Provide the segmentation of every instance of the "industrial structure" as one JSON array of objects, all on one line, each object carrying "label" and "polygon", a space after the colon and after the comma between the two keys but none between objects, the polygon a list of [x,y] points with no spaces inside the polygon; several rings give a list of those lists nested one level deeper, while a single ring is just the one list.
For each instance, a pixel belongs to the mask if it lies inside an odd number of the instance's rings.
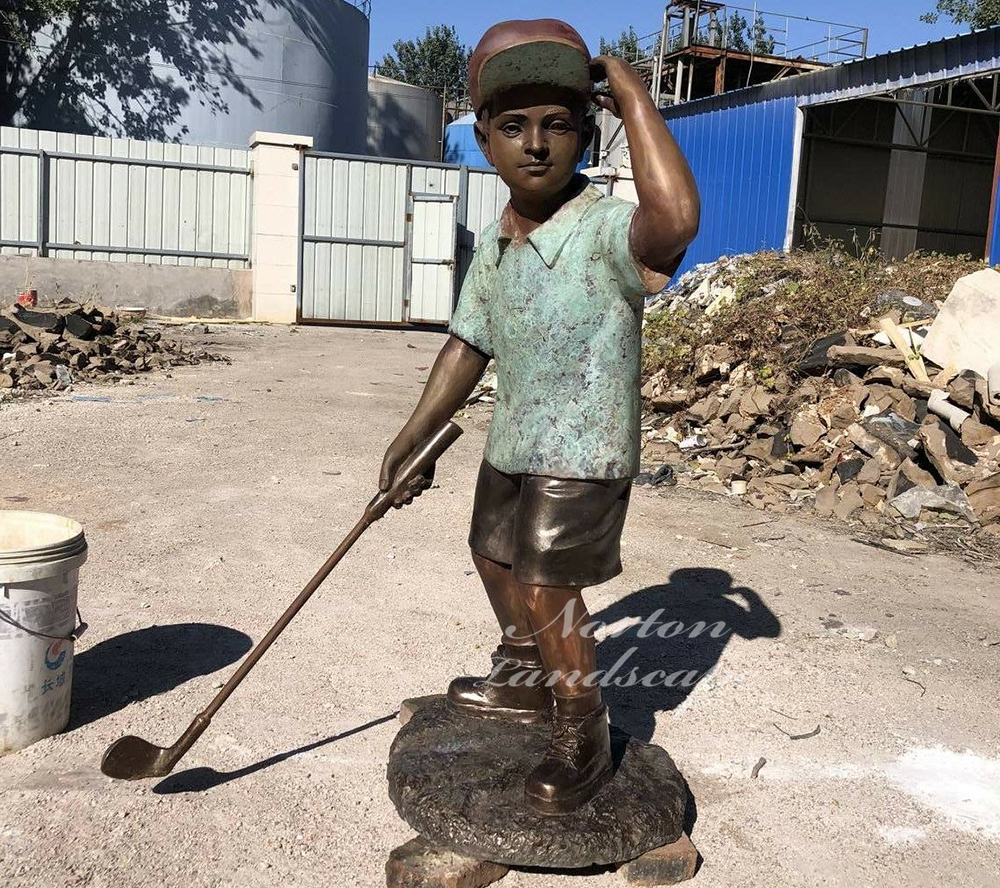
[{"label": "industrial structure", "polygon": [[628,47],[625,55],[649,85],[651,94],[659,105],[676,104],[776,80],[863,58],[867,53],[868,29],[861,26],[831,22],[702,0],[672,0],[665,7],[661,29],[637,40],[634,47]]},{"label": "industrial structure", "polygon": [[442,157],[442,135],[446,121],[444,103],[441,96],[433,90],[403,82],[374,73],[368,78],[368,125],[367,152],[375,156],[412,160],[439,161]]},{"label": "industrial structure", "polygon": [[[993,263],[1000,261],[997,190],[997,148],[1000,131],[1000,27],[994,27],[668,108],[662,112],[692,166],[701,191],[704,219],[701,233],[688,252],[684,268],[729,254],[806,245],[820,237],[877,245],[888,257],[902,257],[917,249],[988,256]],[[606,153],[603,164],[619,173],[627,170],[627,149],[617,145],[618,161]]]}]

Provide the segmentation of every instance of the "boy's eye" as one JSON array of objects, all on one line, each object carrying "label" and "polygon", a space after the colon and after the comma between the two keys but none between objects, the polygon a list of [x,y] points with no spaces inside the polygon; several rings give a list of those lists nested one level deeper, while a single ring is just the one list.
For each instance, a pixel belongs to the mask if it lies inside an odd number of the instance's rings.
[{"label": "boy's eye", "polygon": [[561,120],[555,120],[549,126],[550,130],[558,134],[564,134],[569,132],[573,129],[568,122]]},{"label": "boy's eye", "polygon": [[517,136],[520,132],[520,126],[515,123],[507,123],[501,127],[501,132],[506,135],[512,137]]}]

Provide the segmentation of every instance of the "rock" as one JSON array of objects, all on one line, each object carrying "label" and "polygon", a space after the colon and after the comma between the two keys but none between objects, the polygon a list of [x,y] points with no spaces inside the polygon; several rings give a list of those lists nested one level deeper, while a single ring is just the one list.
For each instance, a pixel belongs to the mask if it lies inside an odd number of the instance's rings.
[{"label": "rock", "polygon": [[840,491],[840,499],[833,511],[835,516],[843,520],[847,520],[854,512],[863,507],[864,503],[859,486],[856,482],[852,481],[842,487]]},{"label": "rock", "polygon": [[859,484],[866,484],[873,485],[878,483],[882,476],[882,472],[881,467],[877,460],[872,459],[866,461],[862,469],[858,474],[856,479]]},{"label": "rock", "polygon": [[922,425],[920,432],[920,439],[927,457],[942,480],[950,484],[961,484],[973,480],[978,459],[970,449],[966,447],[951,428],[939,420]]},{"label": "rock", "polygon": [[894,367],[885,365],[881,365],[872,369],[866,376],[866,381],[884,383],[898,389],[902,388],[906,374],[904,370],[898,367]]},{"label": "rock", "polygon": [[896,366],[905,366],[905,359],[897,350],[890,348],[869,348],[857,346],[843,346],[833,345],[828,349],[827,358],[830,366],[839,367],[873,367],[881,365]]},{"label": "rock", "polygon": [[703,424],[715,419],[719,414],[721,403],[720,399],[714,395],[709,395],[694,404],[688,408],[687,412],[689,416]]},{"label": "rock", "polygon": [[833,515],[836,507],[839,501],[837,489],[831,486],[825,486],[819,490],[816,496],[815,505],[816,510],[819,514],[827,516]]},{"label": "rock", "polygon": [[651,399],[651,406],[655,411],[665,413],[672,413],[687,406],[691,401],[692,393],[687,390],[681,389],[676,389],[671,391],[665,392]]},{"label": "rock", "polygon": [[856,422],[847,429],[848,436],[852,443],[865,453],[878,461],[882,471],[890,471],[896,469],[901,463],[903,458],[897,451],[881,440],[873,435]]},{"label": "rock", "polygon": [[954,378],[948,385],[947,389],[949,401],[970,412],[974,408],[977,381],[982,378],[972,371],[967,371]]},{"label": "rock", "polygon": [[981,524],[986,525],[1000,520],[1000,473],[996,473],[980,481],[971,483],[965,490],[973,509]]},{"label": "rock", "polygon": [[799,411],[795,416],[792,422],[789,434],[789,439],[797,448],[808,448],[814,445],[822,438],[826,431],[826,426],[820,421],[816,406],[810,406]]},{"label": "rock", "polygon": [[871,483],[861,483],[860,488],[861,496],[865,505],[871,509],[875,509],[885,500],[886,495],[883,490]]},{"label": "rock", "polygon": [[14,387],[14,378],[11,374],[4,372],[0,372],[0,389],[9,389]]},{"label": "rock", "polygon": [[619,871],[627,884],[639,886],[659,886],[674,885],[693,878],[697,868],[698,852],[688,836],[684,834],[680,839],[673,843],[651,851],[625,864]]},{"label": "rock", "polygon": [[891,480],[886,494],[891,499],[915,487],[928,488],[938,487],[937,480],[928,472],[917,466],[912,460],[906,459],[899,467]]},{"label": "rock", "polygon": [[986,445],[994,441],[1000,434],[1000,430],[989,425],[985,425],[974,416],[962,422],[961,435],[962,443],[969,447],[977,447]]},{"label": "rock", "polygon": [[698,350],[694,363],[696,380],[700,383],[704,383],[728,377],[735,357],[731,349],[725,345],[708,345]]},{"label": "rock", "polygon": [[835,470],[842,484],[844,484],[852,480],[856,479],[866,464],[865,460],[861,458],[856,458],[843,461],[838,463]]},{"label": "rock", "polygon": [[503,878],[509,871],[508,867],[433,847],[423,838],[419,836],[392,851],[386,866],[386,888],[483,888]]},{"label": "rock", "polygon": [[746,391],[740,401],[739,411],[743,416],[752,417],[768,415],[775,398],[765,387],[758,385]]}]

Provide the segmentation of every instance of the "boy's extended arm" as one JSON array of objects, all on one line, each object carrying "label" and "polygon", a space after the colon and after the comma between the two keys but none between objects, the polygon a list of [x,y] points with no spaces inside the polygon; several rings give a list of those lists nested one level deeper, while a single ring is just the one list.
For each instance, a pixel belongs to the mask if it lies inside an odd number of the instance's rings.
[{"label": "boy's extended arm", "polygon": [[632,226],[631,243],[634,256],[649,270],[670,275],[676,271],[677,259],[694,239],[700,225],[700,200],[696,183],[686,160],[637,73],[624,59],[602,56],[594,59],[592,73],[596,82],[607,79],[612,97],[596,96],[597,103],[620,116],[624,121],[639,204]]},{"label": "boy's extended arm", "polygon": [[[436,359],[414,412],[385,453],[380,476],[379,486],[382,491],[388,490],[399,466],[415,448],[452,417],[470,395],[486,368],[489,358],[455,336],[450,336]],[[429,479],[418,479],[402,502],[407,502],[429,485]]]}]

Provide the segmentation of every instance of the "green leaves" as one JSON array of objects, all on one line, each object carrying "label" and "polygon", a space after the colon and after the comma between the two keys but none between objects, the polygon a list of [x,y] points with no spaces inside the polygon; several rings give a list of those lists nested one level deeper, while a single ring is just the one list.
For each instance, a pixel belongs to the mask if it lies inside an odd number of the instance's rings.
[{"label": "green leaves", "polygon": [[921,17],[922,21],[933,24],[937,22],[942,14],[958,24],[969,23],[973,29],[980,29],[1000,24],[1000,0],[938,0],[936,11],[927,13]]},{"label": "green leaves", "polygon": [[465,96],[468,88],[468,67],[471,49],[460,42],[455,27],[441,24],[426,29],[424,37],[413,40],[399,40],[394,43],[394,52],[386,55],[376,66],[376,73],[388,77],[456,97]]}]

